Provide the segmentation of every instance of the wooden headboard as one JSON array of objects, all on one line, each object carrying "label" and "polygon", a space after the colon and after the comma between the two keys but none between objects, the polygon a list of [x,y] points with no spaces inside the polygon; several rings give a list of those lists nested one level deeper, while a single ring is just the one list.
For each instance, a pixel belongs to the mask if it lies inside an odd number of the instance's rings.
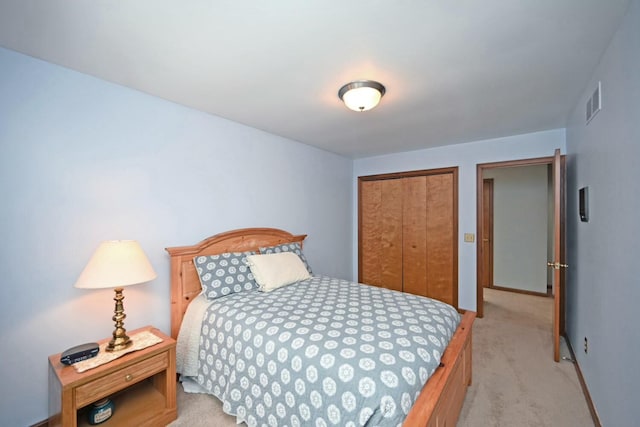
[{"label": "wooden headboard", "polygon": [[282,230],[271,228],[245,228],[221,233],[208,238],[192,246],[171,247],[164,249],[170,254],[171,263],[171,337],[177,338],[184,314],[189,304],[201,291],[201,286],[197,272],[193,263],[193,257],[212,255],[228,252],[258,251],[259,247],[272,246],[284,243],[298,242],[301,246],[307,235],[295,235]]}]

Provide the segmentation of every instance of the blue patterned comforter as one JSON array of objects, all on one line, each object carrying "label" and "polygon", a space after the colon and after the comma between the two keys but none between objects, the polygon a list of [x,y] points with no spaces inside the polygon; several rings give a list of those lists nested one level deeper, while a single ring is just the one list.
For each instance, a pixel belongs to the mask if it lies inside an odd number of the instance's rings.
[{"label": "blue patterned comforter", "polygon": [[438,366],[442,355],[460,321],[460,316],[453,307],[431,299],[326,277],[318,276],[264,294],[257,290],[233,294],[216,300],[210,305],[202,323],[199,353],[197,382],[222,401],[224,411],[253,426],[396,426],[402,423],[427,380]]}]

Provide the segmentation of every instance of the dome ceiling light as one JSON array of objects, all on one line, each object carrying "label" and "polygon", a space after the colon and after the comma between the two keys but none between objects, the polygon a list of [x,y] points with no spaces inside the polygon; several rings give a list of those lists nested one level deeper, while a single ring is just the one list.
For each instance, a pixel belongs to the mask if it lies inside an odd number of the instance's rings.
[{"label": "dome ceiling light", "polygon": [[354,111],[367,111],[375,107],[385,93],[385,87],[379,82],[368,80],[359,80],[348,83],[341,87],[338,93],[339,98],[343,101],[348,108]]}]

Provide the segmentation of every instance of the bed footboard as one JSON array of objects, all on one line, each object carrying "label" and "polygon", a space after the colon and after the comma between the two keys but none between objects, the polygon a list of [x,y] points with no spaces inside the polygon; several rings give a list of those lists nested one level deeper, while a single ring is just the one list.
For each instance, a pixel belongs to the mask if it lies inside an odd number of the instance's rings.
[{"label": "bed footboard", "polygon": [[467,388],[471,384],[472,374],[472,327],[476,314],[468,311],[463,316],[462,320],[456,332],[442,358],[441,365],[428,380],[403,425],[407,427],[432,427],[455,426],[462,408]]}]

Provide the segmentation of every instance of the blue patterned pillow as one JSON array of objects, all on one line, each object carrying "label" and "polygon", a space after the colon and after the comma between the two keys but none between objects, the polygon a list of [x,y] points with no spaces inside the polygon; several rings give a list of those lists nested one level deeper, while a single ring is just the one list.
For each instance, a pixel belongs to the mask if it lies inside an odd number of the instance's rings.
[{"label": "blue patterned pillow", "polygon": [[268,247],[260,247],[259,249],[261,254],[268,254],[284,252],[292,252],[298,255],[302,261],[310,275],[312,271],[305,257],[300,244],[296,242],[294,243],[286,243],[274,246]]},{"label": "blue patterned pillow", "polygon": [[246,263],[246,256],[256,254],[253,252],[237,252],[235,253],[225,253],[217,255],[194,257],[193,261],[199,276],[202,288],[207,299],[211,300],[242,291],[255,289],[258,287],[250,270]]}]

